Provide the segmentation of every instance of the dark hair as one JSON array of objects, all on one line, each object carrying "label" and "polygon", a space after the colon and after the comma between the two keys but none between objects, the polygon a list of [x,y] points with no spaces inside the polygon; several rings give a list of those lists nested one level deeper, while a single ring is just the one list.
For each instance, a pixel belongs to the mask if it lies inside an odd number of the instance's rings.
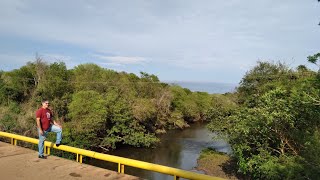
[{"label": "dark hair", "polygon": [[43,103],[49,100],[47,99],[43,99],[42,102]]}]

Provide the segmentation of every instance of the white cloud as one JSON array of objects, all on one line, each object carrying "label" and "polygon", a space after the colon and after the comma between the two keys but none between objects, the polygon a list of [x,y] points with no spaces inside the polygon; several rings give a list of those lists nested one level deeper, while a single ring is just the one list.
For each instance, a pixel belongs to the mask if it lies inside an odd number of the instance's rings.
[{"label": "white cloud", "polygon": [[92,56],[95,57],[99,59],[108,61],[109,62],[103,64],[115,65],[119,65],[134,64],[143,64],[147,62],[146,58],[141,57],[137,57],[121,56],[108,56],[96,54]]},{"label": "white cloud", "polygon": [[[153,63],[196,70],[213,69],[217,72],[248,68],[259,59],[288,59],[293,57],[297,60],[297,64],[305,64],[307,56],[317,52],[320,39],[320,29],[317,25],[320,11],[316,1],[286,0],[282,1],[270,0],[252,1],[244,0],[215,1],[209,0],[198,1],[188,0],[162,1],[87,1],[83,0],[55,1],[45,0],[41,1],[31,0],[27,1],[17,0],[1,0],[0,5],[0,35],[8,35],[26,38],[45,43],[66,44],[85,49],[90,49],[90,53],[101,52],[105,54],[97,54],[93,57],[103,61],[104,65],[110,66],[139,65],[149,65]],[[69,62],[76,64],[76,59],[66,57]]]},{"label": "white cloud", "polygon": [[115,63],[99,63],[100,65],[110,67],[108,66],[116,67],[120,67],[125,66],[123,64]]}]

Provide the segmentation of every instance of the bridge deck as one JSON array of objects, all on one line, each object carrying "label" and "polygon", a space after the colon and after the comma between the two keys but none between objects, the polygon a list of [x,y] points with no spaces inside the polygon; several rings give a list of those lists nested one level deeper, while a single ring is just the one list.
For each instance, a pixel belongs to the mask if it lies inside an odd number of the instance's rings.
[{"label": "bridge deck", "polygon": [[65,179],[79,179],[83,180],[88,179],[88,180],[99,179],[110,180],[108,179],[131,180],[136,180],[141,179],[136,177],[124,174],[120,174],[116,172],[89,165],[77,163],[76,161],[69,160],[61,158],[54,156],[48,156],[47,159],[39,159],[36,151],[35,151],[6,143],[0,142],[0,175],[1,179]]}]

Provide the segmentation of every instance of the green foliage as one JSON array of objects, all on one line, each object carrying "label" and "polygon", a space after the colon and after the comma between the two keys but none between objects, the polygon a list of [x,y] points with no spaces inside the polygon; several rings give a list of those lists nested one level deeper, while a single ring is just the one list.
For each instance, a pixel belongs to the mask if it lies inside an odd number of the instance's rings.
[{"label": "green foliage", "polygon": [[284,64],[280,63],[274,64],[267,62],[258,62],[258,65],[248,72],[246,74],[241,81],[238,89],[237,93],[239,93],[239,103],[248,106],[253,107],[257,104],[256,99],[260,96],[265,92],[281,86],[286,86],[293,82],[296,77],[292,74],[292,70],[291,70]]},{"label": "green foliage", "polygon": [[74,87],[73,87],[76,92],[78,91],[85,90],[94,90],[98,92],[102,92],[105,91],[105,86],[103,83],[99,83],[97,82],[102,82],[103,72],[103,68],[99,67],[98,65],[92,64],[81,64],[74,68],[72,72],[73,74],[72,78]]},{"label": "green foliage", "polygon": [[[320,80],[318,72],[314,72],[301,65],[295,70],[288,68],[285,64],[279,63],[260,62],[244,76],[235,94],[213,95],[200,92],[194,92],[178,86],[171,86],[160,82],[157,76],[143,72],[138,76],[121,72],[105,69],[94,64],[82,64],[69,71],[63,62],[48,64],[37,58],[36,62],[31,62],[21,68],[7,72],[0,71],[0,129],[32,136],[37,136],[34,117],[34,113],[43,98],[49,98],[55,117],[64,123],[64,143],[78,147],[97,150],[115,148],[124,144],[139,147],[151,147],[160,141],[155,134],[166,132],[167,129],[188,127],[193,121],[209,121],[208,128],[218,134],[226,137],[232,146],[233,154],[237,161],[239,171],[255,179],[315,179],[320,176],[319,158],[320,150],[320,108]],[[319,54],[308,57],[308,61],[317,65],[319,58]],[[48,138],[54,140],[54,135]]]},{"label": "green foliage", "polygon": [[48,99],[60,98],[64,96],[68,91],[69,93],[71,89],[69,80],[70,78],[70,74],[67,69],[65,63],[61,62],[59,63],[55,62],[55,63],[49,65],[44,76],[44,78],[42,81],[41,86],[38,87],[38,92],[41,96],[45,96]]},{"label": "green foliage", "polygon": [[320,59],[320,53],[316,53],[318,54],[314,54],[313,56],[308,56],[308,61],[314,64],[317,64],[319,59]]},{"label": "green foliage", "polygon": [[18,130],[20,125],[17,119],[17,115],[20,114],[21,110],[20,105],[14,102],[10,102],[9,105],[3,108],[0,108],[0,129],[1,131],[14,132]]},{"label": "green foliage", "polygon": [[139,120],[135,121],[131,112],[130,105],[115,91],[111,91],[107,94],[103,95],[95,91],[89,90],[91,91],[80,91],[74,94],[71,102],[68,108],[70,112],[68,117],[73,120],[68,125],[71,130],[70,134],[75,142],[80,142],[76,144],[87,146],[88,147],[115,148],[117,144],[126,144],[136,146],[144,146],[148,147],[159,141],[154,134],[148,132],[146,128],[139,121],[145,121],[146,116],[140,117],[141,113],[137,112]]},{"label": "green foliage", "polygon": [[74,94],[71,102],[68,108],[70,109],[69,117],[80,127],[81,131],[85,131],[99,127],[104,123],[106,119],[105,117],[107,112],[105,106],[106,102],[103,97],[97,92],[89,90],[90,91],[80,91]]},{"label": "green foliage", "polygon": [[133,102],[132,107],[133,116],[136,120],[140,122],[144,122],[148,123],[153,120],[156,119],[156,113],[157,115],[156,108],[156,107],[153,101],[149,99],[143,98],[138,98]]},{"label": "green foliage", "polygon": [[211,94],[195,92],[176,86],[172,87],[165,83],[161,83],[156,75],[141,72],[140,76],[130,73],[113,71],[94,64],[81,64],[68,71],[64,62],[45,63],[40,57],[36,57],[36,61],[28,63],[19,69],[7,72],[0,71],[0,121],[1,128],[7,130],[30,135],[36,137],[34,113],[39,107],[43,99],[48,99],[55,118],[63,124],[64,134],[64,143],[74,146],[97,150],[115,148],[124,144],[139,147],[151,147],[160,141],[155,134],[165,133],[167,129],[185,128],[195,121],[204,121],[211,117],[207,114],[211,108]]},{"label": "green foliage", "polygon": [[238,171],[255,179],[312,179],[318,177],[320,170],[319,166],[320,162],[316,154],[320,154],[319,143],[319,129],[320,122],[318,117],[320,116],[319,101],[319,90],[317,75],[305,67],[299,66],[297,71],[292,70],[282,64],[273,64],[266,62],[258,62],[257,66],[247,73],[241,82],[237,92],[238,97],[239,107],[232,109],[226,108],[218,104],[219,108],[214,108],[212,112],[212,122],[207,126],[212,130],[227,137],[232,147],[233,153],[238,162]]},{"label": "green foliage", "polygon": [[111,92],[113,93],[108,93],[107,98],[107,102],[106,106],[108,110],[108,126],[111,128],[106,131],[107,135],[102,142],[104,146],[115,148],[117,143],[121,143],[136,146],[138,147],[143,146],[149,147],[150,146],[158,141],[154,134],[148,133],[146,128],[141,124],[137,121],[133,120],[132,112],[130,111],[130,107],[125,99],[121,98],[116,92]]},{"label": "green foliage", "polygon": [[11,132],[16,128],[17,124],[16,119],[15,121],[14,117],[11,116],[13,115],[7,114],[5,115],[4,115],[0,121],[0,127],[1,131],[4,131]]},{"label": "green foliage", "polygon": [[137,96],[143,98],[153,98],[157,96],[159,92],[161,92],[163,88],[164,85],[165,87],[165,84],[160,83],[160,82],[157,76],[148,74],[149,73],[141,72],[140,73],[140,81],[136,83]]},{"label": "green foliage", "polygon": [[209,94],[205,92],[196,92],[192,94],[191,97],[195,103],[197,107],[197,112],[199,115],[199,120],[206,120],[206,115],[211,106],[211,98]]},{"label": "green foliage", "polygon": [[201,151],[199,159],[205,158],[206,156],[215,155],[225,155],[224,153],[216,151],[214,148],[210,147],[209,147],[207,148],[206,148],[202,150]]},{"label": "green foliage", "polygon": [[72,120],[70,123],[72,128],[72,133],[82,137],[81,140],[80,144],[87,146],[91,145],[94,146],[98,143],[97,137],[98,133],[104,129],[104,125],[106,121],[106,113],[107,111],[105,107],[106,102],[103,97],[97,92],[89,90],[90,91],[80,91],[74,94],[73,93],[72,101],[69,105],[69,109],[70,113],[68,115]]},{"label": "green foliage", "polygon": [[172,102],[172,107],[183,114],[183,119],[188,122],[197,121],[202,120],[202,121],[206,120],[207,115],[209,110],[211,106],[211,98],[209,94],[208,93],[200,92],[195,92],[193,93],[179,86],[174,86],[170,87],[170,89],[173,93],[174,98]]},{"label": "green foliage", "polygon": [[207,128],[212,131],[216,133],[221,137],[225,135],[225,131],[229,128],[230,123],[228,123],[227,118],[228,117],[237,109],[236,99],[231,99],[233,98],[226,95],[212,95],[210,108],[208,111],[207,115],[207,119],[211,121],[208,123]]},{"label": "green foliage", "polygon": [[319,154],[320,150],[320,130],[318,129],[311,135],[305,138],[305,142],[302,144],[306,147],[302,151],[301,153],[304,159],[302,161],[305,167],[304,170],[306,175],[307,173],[311,180],[312,179],[316,179],[320,177],[320,158]]},{"label": "green foliage", "polygon": [[35,84],[33,79],[32,70],[29,66],[24,66],[19,69],[14,70],[10,72],[4,72],[1,77],[4,84],[2,84],[2,88],[3,96],[12,101],[21,102],[26,101],[27,97],[31,95],[31,90],[34,88]]},{"label": "green foliage", "polygon": [[140,72],[141,76],[141,80],[146,82],[150,81],[148,82],[159,82],[159,81],[158,77],[152,74],[152,75],[149,74],[145,72]]},{"label": "green foliage", "polygon": [[4,81],[2,77],[4,73],[3,71],[0,71],[0,104],[3,104],[7,101],[8,97],[9,96],[6,96],[5,82]]}]

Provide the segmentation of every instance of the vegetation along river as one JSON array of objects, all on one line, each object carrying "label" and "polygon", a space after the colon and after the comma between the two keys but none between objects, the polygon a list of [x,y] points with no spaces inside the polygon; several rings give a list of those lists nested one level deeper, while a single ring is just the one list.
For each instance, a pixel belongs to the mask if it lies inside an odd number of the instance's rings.
[{"label": "vegetation along river", "polygon": [[[204,124],[199,123],[191,124],[191,127],[183,130],[170,130],[165,134],[161,136],[161,143],[155,148],[141,148],[123,147],[109,153],[114,155],[163,165],[182,169],[194,171],[200,173],[204,173],[194,169],[197,165],[197,160],[202,149],[208,147],[212,147],[221,152],[230,153],[231,151],[230,146],[223,140],[215,139],[214,141],[212,138],[214,134],[207,130]],[[125,173],[134,175],[142,178],[149,179],[162,180],[173,179],[173,177],[171,176],[149,171],[147,171],[129,167],[125,167]],[[97,166],[113,170],[117,170],[117,164],[91,159],[89,163]]]}]

